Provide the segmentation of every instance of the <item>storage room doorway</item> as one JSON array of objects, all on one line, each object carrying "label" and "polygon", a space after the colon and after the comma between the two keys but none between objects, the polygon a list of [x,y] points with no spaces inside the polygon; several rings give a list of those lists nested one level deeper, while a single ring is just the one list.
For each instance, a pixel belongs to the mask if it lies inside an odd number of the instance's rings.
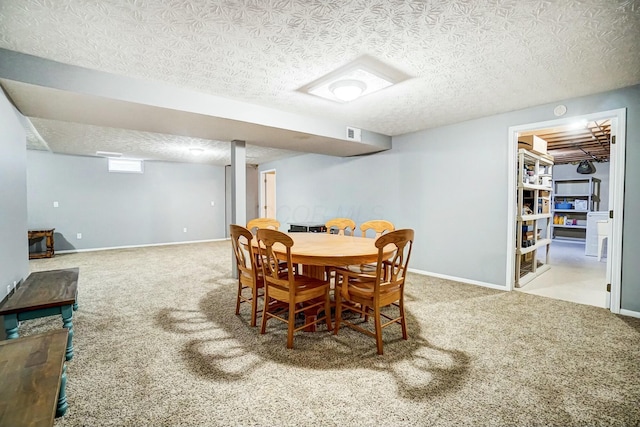
[{"label": "storage room doorway", "polygon": [[[514,189],[516,209],[514,239],[510,242],[514,247],[513,288],[523,292],[590,305],[610,308],[615,312],[619,311],[619,288],[621,224],[621,215],[614,220],[610,219],[610,211],[622,212],[622,188],[624,173],[624,159],[620,159],[621,147],[624,143],[624,127],[624,109],[509,128],[514,152]],[[553,166],[545,167],[550,159]],[[526,158],[519,149],[526,150]]]}]

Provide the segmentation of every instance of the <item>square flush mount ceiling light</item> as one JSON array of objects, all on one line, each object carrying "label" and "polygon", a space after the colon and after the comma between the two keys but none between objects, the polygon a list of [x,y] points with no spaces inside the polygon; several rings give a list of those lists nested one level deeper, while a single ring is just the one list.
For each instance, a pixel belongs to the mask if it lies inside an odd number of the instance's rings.
[{"label": "square flush mount ceiling light", "polygon": [[368,56],[364,56],[298,89],[301,92],[317,96],[337,102],[344,103],[352,101],[358,98],[383,89],[410,78],[408,75]]}]

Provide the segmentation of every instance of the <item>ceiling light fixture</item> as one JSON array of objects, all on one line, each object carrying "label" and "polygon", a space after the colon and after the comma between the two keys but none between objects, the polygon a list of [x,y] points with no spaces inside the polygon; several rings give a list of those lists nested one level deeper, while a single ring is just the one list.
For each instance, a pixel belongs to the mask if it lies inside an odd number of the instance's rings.
[{"label": "ceiling light fixture", "polygon": [[193,147],[189,148],[189,151],[192,155],[197,157],[204,153],[204,149],[199,147]]},{"label": "ceiling light fixture", "polygon": [[345,102],[351,101],[361,96],[367,88],[366,84],[358,80],[348,79],[346,80],[339,80],[334,82],[329,85],[329,90],[333,93],[335,97]]},{"label": "ceiling light fixture", "polygon": [[572,129],[582,129],[587,127],[588,123],[588,121],[584,119],[579,121],[578,121],[571,124],[570,127]]},{"label": "ceiling light fixture", "polygon": [[298,91],[342,103],[348,102],[386,88],[410,78],[408,75],[368,56],[364,56],[298,89]]},{"label": "ceiling light fixture", "polygon": [[113,158],[117,158],[122,157],[122,153],[117,152],[101,151],[96,151],[96,156]]}]

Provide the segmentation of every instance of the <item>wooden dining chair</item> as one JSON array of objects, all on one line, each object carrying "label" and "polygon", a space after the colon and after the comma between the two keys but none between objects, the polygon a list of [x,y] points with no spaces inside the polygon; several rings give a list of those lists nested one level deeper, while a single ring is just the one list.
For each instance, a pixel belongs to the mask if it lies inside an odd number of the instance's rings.
[{"label": "wooden dining chair", "polygon": [[273,218],[255,218],[247,222],[246,228],[250,230],[254,234],[256,233],[257,229],[266,228],[277,230],[279,230],[280,226],[280,222]]},{"label": "wooden dining chair", "polygon": [[[286,234],[279,231],[267,229],[259,229],[257,233],[258,251],[261,261],[265,283],[263,316],[261,326],[261,334],[265,333],[268,319],[274,318],[288,324],[287,341],[287,348],[293,348],[294,333],[323,321],[326,322],[328,331],[332,329],[330,308],[329,281],[295,274],[292,265],[291,248],[293,244],[292,238]],[[307,310],[311,311],[319,309],[324,306],[324,315],[320,317],[306,317],[303,325],[296,327],[295,323],[297,314]],[[278,267],[282,261],[287,262],[287,268],[284,274]],[[284,303],[284,307],[279,306],[278,302]]]},{"label": "wooden dining chair", "polygon": [[327,233],[332,233],[332,229],[337,230],[337,234],[341,235],[345,235],[347,229],[349,229],[349,232],[352,237],[355,233],[356,227],[356,223],[352,219],[346,218],[335,218],[328,220],[325,224],[327,231]]},{"label": "wooden dining chair", "polygon": [[[256,218],[251,220],[247,224],[247,228],[255,235],[258,229],[262,229],[262,228],[275,230],[279,230],[280,222],[273,218]],[[257,268],[261,271],[260,261],[256,252],[255,255]],[[280,266],[281,271],[287,268],[283,262]],[[299,267],[295,264],[294,267],[296,269]]]},{"label": "wooden dining chair", "polygon": [[[347,269],[338,268],[334,270],[336,275],[335,290],[336,309],[334,334],[337,334],[342,324],[376,339],[377,353],[383,355],[383,348],[382,329],[393,324],[401,325],[403,339],[408,339],[404,302],[404,292],[405,278],[411,253],[414,237],[414,231],[410,229],[402,229],[387,233],[376,239],[375,245],[378,249],[378,256],[375,275],[358,273]],[[350,311],[361,314],[358,323],[354,320],[345,320],[343,315],[346,311]],[[368,321],[372,314],[374,322],[374,332],[361,326]],[[396,308],[399,314],[393,317],[389,314]],[[390,306],[396,307],[392,310],[382,309]],[[382,323],[383,317],[387,322]]]},{"label": "wooden dining chair", "polygon": [[[258,298],[263,296],[264,282],[262,271],[257,266],[251,243],[253,238],[253,234],[248,229],[238,225],[232,224],[230,226],[231,241],[236,260],[238,272],[238,287],[236,303],[236,315],[240,315],[240,307],[242,303],[251,303],[251,326],[256,326],[258,311]],[[249,293],[245,292],[249,289]]]},{"label": "wooden dining chair", "polygon": [[[390,221],[384,220],[371,220],[365,222],[361,224],[360,228],[362,237],[367,238],[367,231],[372,230],[375,234],[375,238],[379,237],[383,234],[387,232],[394,231],[396,227]],[[358,271],[364,273],[375,274],[376,264],[362,264],[358,266],[351,266],[350,269],[354,271]]]},{"label": "wooden dining chair", "polygon": [[389,221],[385,220],[370,220],[365,222],[360,225],[360,229],[363,237],[367,237],[367,231],[372,230],[375,234],[375,238],[379,237],[386,232],[395,231],[395,225]]}]

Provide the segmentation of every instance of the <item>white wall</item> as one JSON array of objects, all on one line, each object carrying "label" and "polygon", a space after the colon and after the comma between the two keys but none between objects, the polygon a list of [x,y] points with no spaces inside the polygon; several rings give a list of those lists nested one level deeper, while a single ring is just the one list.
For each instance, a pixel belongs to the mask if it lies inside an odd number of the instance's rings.
[{"label": "white wall", "polygon": [[629,88],[573,99],[394,137],[392,149],[386,152],[359,158],[339,159],[313,155],[302,156],[261,165],[261,170],[277,169],[277,187],[278,217],[281,222],[321,220],[335,216],[351,216],[358,224],[367,219],[382,218],[390,220],[398,227],[410,227],[416,230],[415,251],[411,261],[412,268],[468,281],[505,287],[507,283],[507,230],[515,225],[508,223],[508,212],[514,208],[508,205],[508,127],[554,120],[553,109],[559,103],[566,104],[570,117],[627,107],[626,187],[623,241],[622,308],[640,313],[640,261],[640,221],[635,213],[640,211],[640,168],[635,166],[640,159],[640,85]]},{"label": "white wall", "polygon": [[[495,165],[495,159],[501,155],[506,159],[506,146],[500,147],[500,129],[488,130],[495,133],[495,137],[478,138],[476,128],[468,123],[421,133],[416,143],[410,138],[395,142],[392,150],[374,155],[352,158],[333,158],[315,155],[301,156],[264,165],[265,169],[275,168],[277,172],[277,219],[282,223],[305,221],[323,221],[333,217],[351,217],[358,224],[370,219],[388,219],[398,228],[413,228],[417,235],[411,262],[411,268],[492,284],[504,286],[504,269],[506,250],[506,227],[499,217],[506,217],[506,206],[496,203],[497,194],[507,194],[506,166]],[[503,245],[494,244],[500,238]],[[501,131],[506,138],[506,128]]]},{"label": "white wall", "polygon": [[[61,155],[29,150],[27,156],[28,187],[28,222],[30,228],[55,228],[55,250],[91,249],[135,245],[170,243],[224,238],[224,167],[196,164],[161,162],[145,162],[144,174],[112,173],[107,172],[107,159],[103,158]],[[53,201],[58,201],[59,208],[53,208]],[[77,239],[77,233],[82,233],[82,239]]]},{"label": "white wall", "polygon": [[277,210],[277,217],[281,224],[281,229],[288,229],[288,224],[300,222],[316,222],[323,223],[330,218],[339,217],[349,217],[360,223],[366,220],[387,218],[396,222],[396,227],[401,227],[403,222],[400,213],[402,208],[397,205],[398,193],[384,191],[390,187],[398,184],[397,176],[399,168],[397,155],[391,151],[363,157],[345,158],[338,158],[320,155],[306,155],[283,161],[271,163],[277,170],[276,190]]},{"label": "white wall", "polygon": [[[19,282],[27,276],[28,272],[27,206],[26,193],[26,136],[18,118],[18,113],[0,90],[0,218],[0,302],[7,296],[7,285],[13,286],[14,282]],[[4,329],[0,320],[0,338],[4,337]]]}]

